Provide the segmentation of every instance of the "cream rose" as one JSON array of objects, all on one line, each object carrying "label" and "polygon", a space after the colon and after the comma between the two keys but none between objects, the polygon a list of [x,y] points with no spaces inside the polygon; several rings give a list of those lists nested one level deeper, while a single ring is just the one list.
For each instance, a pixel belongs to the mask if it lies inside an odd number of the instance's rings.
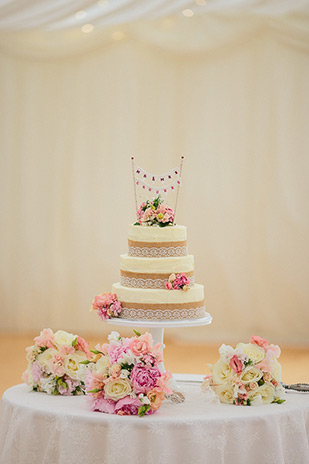
[{"label": "cream rose", "polygon": [[249,394],[249,396],[250,404],[254,406],[262,405],[263,403],[262,397],[257,388],[256,390],[255,390]]},{"label": "cream rose", "polygon": [[56,349],[52,348],[48,348],[40,354],[38,355],[37,360],[42,368],[46,371],[46,372],[51,373],[51,364],[50,362],[55,355],[59,353],[58,352]]},{"label": "cream rose", "polygon": [[58,348],[63,345],[72,345],[72,343],[76,337],[76,335],[74,335],[65,331],[61,330],[58,330],[54,335],[54,341],[56,345]]},{"label": "cream rose", "polygon": [[261,371],[254,367],[251,367],[249,366],[242,372],[240,376],[240,380],[245,384],[248,384],[252,382],[257,382],[261,379],[262,375],[263,375]]},{"label": "cream rose", "polygon": [[220,402],[224,403],[233,404],[235,398],[234,397],[234,393],[233,388],[231,385],[227,384],[223,384],[215,387],[215,392],[217,395],[220,401]]},{"label": "cream rose", "polygon": [[262,361],[265,357],[265,353],[264,349],[256,345],[250,343],[248,344],[242,343],[238,343],[236,347],[236,349],[238,349],[242,351],[256,364]]},{"label": "cream rose", "polygon": [[86,359],[85,355],[80,352],[75,352],[75,353],[67,355],[64,360],[64,365],[65,373],[74,380],[84,380],[86,375],[86,367],[84,364],[80,364],[81,362],[86,360]]},{"label": "cream rose", "polygon": [[281,382],[281,375],[282,369],[281,371],[281,366],[277,359],[275,359],[273,363],[273,366],[272,375],[277,382]]},{"label": "cream rose", "polygon": [[107,374],[110,365],[108,356],[102,355],[98,360],[95,365],[95,371],[100,374]]},{"label": "cream rose", "polygon": [[266,383],[265,384],[257,388],[252,395],[249,395],[249,397],[250,401],[253,396],[253,400],[258,395],[262,396],[261,397],[262,401],[263,404],[267,404],[271,403],[274,399],[275,390],[273,386],[273,385]]},{"label": "cream rose", "polygon": [[233,372],[230,366],[221,359],[220,358],[213,367],[213,372],[212,370],[213,376],[213,383],[216,384],[223,384],[232,377],[233,373]]},{"label": "cream rose", "polygon": [[113,399],[111,400],[117,401],[124,397],[129,395],[131,393],[132,389],[131,385],[128,379],[123,379],[119,378],[119,379],[109,381],[105,386],[104,389],[106,398]]}]

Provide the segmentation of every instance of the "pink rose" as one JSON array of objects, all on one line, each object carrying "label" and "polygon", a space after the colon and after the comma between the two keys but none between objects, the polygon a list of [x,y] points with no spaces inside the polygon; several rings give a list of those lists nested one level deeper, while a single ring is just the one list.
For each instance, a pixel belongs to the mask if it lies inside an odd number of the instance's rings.
[{"label": "pink rose", "polygon": [[42,347],[53,348],[55,347],[54,340],[54,334],[52,330],[50,329],[43,329],[40,334],[41,335],[36,337],[35,336],[34,341],[38,347]]},{"label": "pink rose", "polygon": [[153,339],[150,333],[147,332],[143,335],[142,335],[137,338],[133,339],[133,340],[130,345],[130,348],[134,355],[138,356],[142,355],[146,355],[151,349],[153,343]]},{"label": "pink rose", "polygon": [[157,383],[157,379],[162,375],[158,368],[154,367],[147,367],[141,364],[136,364],[131,373],[131,381],[133,386],[138,393],[146,393],[150,390],[155,387]]},{"label": "pink rose", "polygon": [[251,336],[250,341],[250,343],[255,344],[261,347],[266,351],[267,346],[268,348],[269,342],[267,340],[258,336]]},{"label": "pink rose", "polygon": [[243,368],[243,364],[241,360],[236,356],[238,355],[233,355],[233,356],[230,360],[229,364],[232,369],[233,369],[236,374],[240,374],[242,372]]},{"label": "pink rose", "polygon": [[166,281],[165,284],[165,286],[167,290],[171,290],[173,287],[171,283],[172,282]]},{"label": "pink rose", "polygon": [[92,355],[89,349],[89,343],[81,337],[77,336],[77,345],[75,346],[76,350],[78,350],[83,351],[86,355],[87,359],[90,360],[92,356]]}]

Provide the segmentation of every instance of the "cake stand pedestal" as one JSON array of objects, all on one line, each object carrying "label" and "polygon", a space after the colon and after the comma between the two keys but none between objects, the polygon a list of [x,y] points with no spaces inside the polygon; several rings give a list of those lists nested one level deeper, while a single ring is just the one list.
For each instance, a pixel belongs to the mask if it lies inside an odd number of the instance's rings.
[{"label": "cake stand pedestal", "polygon": [[[106,323],[113,325],[118,325],[127,327],[138,328],[144,327],[145,328],[149,328],[155,344],[162,343],[164,348],[164,328],[172,328],[191,327],[202,326],[211,324],[212,320],[212,316],[207,312],[203,318],[188,320],[171,321],[149,320],[139,320],[119,318],[114,318],[105,320]],[[173,377],[170,382],[170,387],[174,392],[181,391]],[[163,360],[159,367],[162,372],[166,371]]]}]

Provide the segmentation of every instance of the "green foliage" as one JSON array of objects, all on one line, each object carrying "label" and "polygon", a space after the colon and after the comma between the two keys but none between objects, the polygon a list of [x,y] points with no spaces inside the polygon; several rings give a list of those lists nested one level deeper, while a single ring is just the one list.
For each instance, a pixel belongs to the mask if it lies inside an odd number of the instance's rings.
[{"label": "green foliage", "polygon": [[134,366],[134,364],[123,363],[122,365],[121,363],[121,368],[130,372],[133,370]]},{"label": "green foliage", "polygon": [[96,388],[94,389],[93,389],[89,391],[86,392],[88,393],[97,393],[102,390]]},{"label": "green foliage", "polygon": [[103,353],[95,349],[96,350],[90,350],[90,352],[92,352],[94,354],[103,354]]},{"label": "green foliage", "polygon": [[141,336],[141,333],[134,329],[133,330],[133,331],[138,337]]},{"label": "green foliage", "polygon": [[272,403],[281,404],[285,402],[287,400],[279,398],[275,398],[272,402]]},{"label": "green foliage", "polygon": [[141,417],[145,415],[149,410],[150,409],[150,405],[143,405],[139,407],[138,412],[139,417]]},{"label": "green foliage", "polygon": [[75,347],[76,346],[78,342],[77,341],[77,336],[72,342],[72,346]]},{"label": "green foliage", "polygon": [[85,364],[86,365],[90,363],[92,361],[86,360],[79,362],[79,364]]}]

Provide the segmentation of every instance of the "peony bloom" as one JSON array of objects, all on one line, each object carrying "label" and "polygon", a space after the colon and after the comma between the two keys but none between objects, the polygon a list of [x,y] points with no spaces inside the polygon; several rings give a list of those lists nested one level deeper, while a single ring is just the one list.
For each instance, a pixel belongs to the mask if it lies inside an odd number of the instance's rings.
[{"label": "peony bloom", "polygon": [[155,387],[157,383],[157,379],[162,375],[158,368],[154,367],[147,368],[141,364],[136,364],[133,369],[131,375],[131,379],[133,386],[138,393],[146,393],[150,390]]}]

